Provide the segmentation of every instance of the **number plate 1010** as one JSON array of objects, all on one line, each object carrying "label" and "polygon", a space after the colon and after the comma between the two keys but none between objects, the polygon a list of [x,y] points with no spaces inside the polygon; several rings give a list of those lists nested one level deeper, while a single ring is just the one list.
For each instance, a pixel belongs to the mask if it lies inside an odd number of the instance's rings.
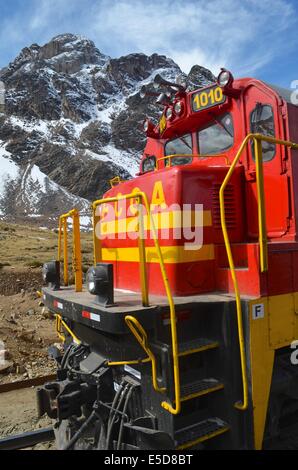
[{"label": "number plate 1010", "polygon": [[222,89],[219,87],[211,87],[213,88],[206,89],[193,94],[192,97],[192,108],[194,112],[200,111],[223,103],[226,101],[226,97],[223,93]]}]

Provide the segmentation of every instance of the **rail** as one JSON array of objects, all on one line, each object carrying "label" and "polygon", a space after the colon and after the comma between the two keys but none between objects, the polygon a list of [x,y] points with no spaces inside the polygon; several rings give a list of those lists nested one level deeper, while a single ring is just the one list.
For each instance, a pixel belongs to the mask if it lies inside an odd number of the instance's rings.
[{"label": "rail", "polygon": [[225,246],[227,254],[235,294],[240,354],[241,369],[243,393],[243,397],[242,402],[236,402],[235,407],[240,410],[246,410],[248,406],[248,386],[245,353],[245,347],[243,329],[243,325],[241,301],[238,283],[227,229],[226,225],[225,212],[224,191],[244,150],[250,141],[253,141],[255,147],[256,177],[258,204],[258,218],[259,234],[260,256],[260,268],[262,273],[268,271],[268,253],[265,206],[263,169],[262,150],[262,141],[279,145],[283,145],[294,149],[298,149],[298,144],[258,134],[248,134],[242,143],[230,167],[220,188],[219,194],[221,223]]},{"label": "rail", "polygon": [[56,332],[59,338],[62,342],[65,342],[66,340],[65,336],[62,329],[63,328],[66,330],[73,339],[73,341],[77,344],[81,344],[81,342],[79,339],[69,327],[59,314],[57,314],[55,315],[56,319],[56,323],[55,328],[56,326]]},{"label": "rail", "polygon": [[[179,368],[178,347],[176,321],[175,307],[166,272],[165,266],[156,231],[147,196],[144,192],[139,192],[98,200],[93,203],[93,231],[94,253],[94,258],[95,264],[101,261],[101,247],[99,241],[96,236],[96,227],[101,218],[96,213],[97,208],[103,204],[117,202],[121,200],[129,200],[133,199],[138,201],[139,207],[138,215],[139,219],[138,229],[139,235],[139,257],[142,297],[143,305],[148,306],[149,302],[146,267],[146,254],[144,240],[144,226],[141,202],[143,202],[150,221],[150,226],[154,241],[155,247],[159,261],[163,281],[170,309],[171,334],[172,344],[173,365],[175,397],[175,406],[165,401],[162,402],[162,407],[174,415],[179,414],[181,407],[180,380]],[[156,374],[153,380],[157,380]]]},{"label": "rail", "polygon": [[111,188],[112,188],[118,185],[124,181],[122,180],[121,180],[120,176],[115,176],[114,178],[110,179],[109,183],[110,183]]},{"label": "rail", "polygon": [[0,450],[4,450],[8,451],[15,450],[19,450],[28,448],[44,442],[50,442],[55,440],[54,428],[45,428],[37,430],[26,432],[21,434],[8,436],[0,439]]},{"label": "rail", "polygon": [[77,209],[74,209],[69,212],[60,216],[59,223],[58,253],[58,261],[61,262],[62,256],[62,237],[63,239],[63,260],[64,264],[63,268],[64,276],[64,284],[67,286],[69,282],[68,269],[68,239],[67,222],[70,217],[73,221],[73,270],[75,274],[75,284],[76,292],[81,292],[82,290],[83,279],[82,270],[82,258],[81,251],[80,230],[80,226],[79,213]]},{"label": "rail", "polygon": [[[219,155],[217,154],[213,155],[209,155],[189,154],[172,154],[162,157],[158,158],[156,162],[156,166],[155,169],[158,170],[158,162],[161,161],[168,160],[170,161],[170,163],[173,158],[197,158],[201,159],[210,158],[224,158],[226,162],[227,165],[230,165],[230,162],[227,156],[223,154]],[[169,166],[167,162],[166,161],[166,166]]]},{"label": "rail", "polygon": [[157,375],[157,371],[156,360],[154,355],[149,346],[148,341],[147,333],[137,319],[132,316],[128,315],[125,317],[125,321],[130,330],[146,353],[151,361],[152,367],[152,372],[153,386],[156,391],[162,393],[165,391],[165,388],[161,388],[158,386]]},{"label": "rail", "polygon": [[[66,339],[63,329],[64,328],[72,338],[75,343],[79,345],[81,344],[81,341],[62,318],[61,315],[57,314],[55,316],[56,323],[55,321],[55,329],[58,336],[60,340],[64,343],[65,343]],[[129,365],[133,365],[151,362],[151,361],[150,357],[143,359],[130,360],[126,361],[115,361],[117,362],[109,361],[107,362],[107,366],[116,366]],[[0,388],[1,390],[1,386],[0,384]]]}]

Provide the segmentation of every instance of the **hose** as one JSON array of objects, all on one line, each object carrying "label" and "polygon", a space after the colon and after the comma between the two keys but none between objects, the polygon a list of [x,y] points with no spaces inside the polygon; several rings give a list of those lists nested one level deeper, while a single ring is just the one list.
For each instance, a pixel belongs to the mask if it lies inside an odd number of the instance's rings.
[{"label": "hose", "polygon": [[118,403],[116,409],[113,405],[113,409],[111,411],[109,419],[107,434],[107,439],[106,446],[107,450],[112,450],[110,449],[111,441],[111,437],[114,424],[117,414],[119,411],[121,407],[123,401],[126,397],[126,395],[129,389],[129,384],[127,384],[124,389],[122,394],[121,395]]},{"label": "hose", "polygon": [[104,450],[106,439],[106,429],[103,417],[98,413],[97,412],[97,416],[99,420],[100,428],[96,431],[94,441],[94,445],[97,450]]},{"label": "hose", "polygon": [[121,446],[123,433],[124,425],[124,420],[128,405],[134,389],[134,386],[132,385],[129,390],[125,401],[122,413],[120,426],[117,445],[117,450],[121,450],[120,448]]},{"label": "hose", "polygon": [[73,344],[70,344],[66,350],[62,359],[61,363],[60,368],[63,369],[70,353],[71,349],[73,348]]},{"label": "hose", "polygon": [[88,428],[94,419],[96,419],[97,415],[96,411],[93,411],[88,418],[77,432],[72,438],[69,442],[63,449],[64,450],[72,450],[72,449],[82,435]]}]

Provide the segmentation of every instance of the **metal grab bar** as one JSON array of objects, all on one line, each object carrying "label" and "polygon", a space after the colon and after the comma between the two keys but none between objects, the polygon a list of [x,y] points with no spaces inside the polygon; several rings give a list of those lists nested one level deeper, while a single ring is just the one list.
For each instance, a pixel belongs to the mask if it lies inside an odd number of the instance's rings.
[{"label": "metal grab bar", "polygon": [[[140,210],[141,208],[141,201],[143,197],[143,193],[135,192],[137,193],[131,193],[127,195],[123,195],[94,201],[92,206],[93,210],[93,235],[94,257],[94,263],[96,264],[101,261],[102,257],[101,246],[99,239],[97,241],[96,234],[96,229],[97,225],[100,221],[100,216],[96,215],[96,210],[99,206],[107,203],[116,202],[120,200],[124,200],[137,199]],[[146,254],[145,249],[144,236],[143,215],[139,209],[138,214],[139,221],[138,228],[139,235],[138,240],[139,247],[140,269],[141,288],[142,294],[142,303],[144,307],[149,306],[148,290],[146,269],[145,265],[146,261]]]},{"label": "metal grab bar", "polygon": [[227,229],[225,216],[224,193],[226,187],[229,182],[242,153],[249,141],[253,141],[255,146],[256,174],[258,205],[259,240],[260,250],[260,264],[261,272],[266,272],[268,269],[268,254],[265,207],[263,171],[262,148],[262,141],[286,146],[294,149],[298,149],[298,144],[258,134],[250,134],[246,136],[239,149],[228,171],[220,188],[219,194],[221,223],[225,246],[235,292],[239,342],[241,366],[243,393],[243,401],[235,403],[235,407],[240,410],[246,410],[248,406],[248,386],[245,355],[245,345],[244,340],[241,301],[238,283]]},{"label": "metal grab bar", "polygon": [[66,340],[65,336],[62,330],[62,327],[66,328],[65,329],[70,335],[73,339],[75,343],[80,344],[81,344],[81,341],[79,339],[68,326],[64,320],[62,319],[61,315],[57,314],[55,315],[56,319],[56,332],[59,338],[62,342],[65,342]]},{"label": "metal grab bar", "polygon": [[[64,343],[66,340],[66,338],[63,332],[63,326],[65,329],[70,335],[77,344],[81,344],[81,341],[79,339],[69,327],[59,314],[55,314],[55,329],[58,336],[60,340]],[[134,365],[151,362],[151,360],[148,356],[148,358],[136,360],[123,361],[115,362],[107,362],[108,367],[109,366]]]},{"label": "metal grab bar", "polygon": [[[126,195],[121,195],[96,201],[92,204],[93,210],[93,218],[94,256],[95,264],[101,260],[101,248],[97,242],[95,230],[96,230],[96,224],[100,219],[100,217],[96,215],[96,208],[100,205],[121,200],[130,199],[138,199],[139,201],[143,201],[146,211],[150,219],[151,232],[153,236],[155,248],[158,256],[162,277],[170,309],[171,332],[172,346],[174,382],[175,394],[175,406],[173,406],[167,402],[162,402],[162,407],[174,415],[179,414],[181,407],[180,382],[177,333],[175,307],[168,280],[161,250],[158,241],[158,237],[147,196],[144,192],[137,192]],[[140,254],[141,274],[141,280],[146,271],[146,255],[144,241],[139,239],[142,249]],[[147,281],[142,287],[142,293],[143,297],[148,299],[148,292]],[[141,220],[141,226],[143,226],[143,221]],[[140,218],[141,211],[139,211],[139,216]]]},{"label": "metal grab bar", "polygon": [[72,218],[73,222],[73,270],[75,273],[75,282],[76,292],[81,292],[82,290],[83,279],[82,270],[81,242],[80,239],[80,228],[79,213],[77,209],[74,209],[69,212],[60,216],[59,223],[58,253],[58,261],[61,262],[62,244],[62,233],[63,235],[63,248],[64,270],[64,283],[67,287],[69,281],[68,274],[68,250],[67,227],[67,222],[68,218]]},{"label": "metal grab bar", "polygon": [[[172,158],[177,158],[175,157],[181,158],[185,157],[192,158],[199,158],[203,159],[208,158],[224,158],[226,162],[227,165],[230,165],[230,162],[227,156],[223,154],[208,155],[190,154],[172,154],[170,155],[158,158],[156,162],[156,168],[155,166],[156,171],[158,169],[157,165],[159,161],[163,161],[168,159],[171,161]],[[169,166],[167,163],[166,166]]]},{"label": "metal grab bar", "polygon": [[155,391],[162,393],[165,391],[165,388],[159,388],[157,380],[157,372],[156,361],[155,357],[148,344],[148,340],[147,333],[137,319],[132,316],[128,315],[125,317],[125,321],[130,330],[140,345],[146,353],[151,362],[152,366],[152,380],[153,386]]}]

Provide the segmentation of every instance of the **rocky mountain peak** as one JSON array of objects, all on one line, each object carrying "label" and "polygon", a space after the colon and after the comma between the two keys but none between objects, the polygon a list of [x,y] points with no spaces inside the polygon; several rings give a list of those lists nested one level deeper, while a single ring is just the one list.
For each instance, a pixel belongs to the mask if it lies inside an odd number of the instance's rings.
[{"label": "rocky mountain peak", "polygon": [[187,79],[189,87],[193,88],[194,89],[200,87],[210,85],[208,84],[213,83],[217,80],[216,79],[212,72],[204,67],[199,65],[194,65],[191,69]]},{"label": "rocky mountain peak", "polygon": [[[64,34],[55,37],[45,45],[34,44],[23,49],[16,59],[4,69],[0,70],[0,80],[4,81],[6,89],[5,113],[0,115],[0,216],[7,217],[25,214],[37,217],[42,214],[52,218],[76,205],[79,209],[89,207],[88,201],[100,197],[109,187],[109,179],[117,175],[124,179],[136,174],[146,139],[141,124],[146,116],[156,122],[162,113],[152,97],[142,100],[138,94],[142,85],[150,85],[157,73],[173,82],[181,72],[179,66],[170,58],[157,54],[148,55],[137,53],[111,59],[99,51],[91,40],[74,34]],[[196,65],[186,77],[190,89],[211,84],[215,79],[209,69]]]},{"label": "rocky mountain peak", "polygon": [[59,73],[71,74],[76,73],[85,65],[97,65],[102,66],[108,58],[97,49],[94,42],[84,37],[71,34],[65,34],[54,37],[51,41],[40,48],[38,59],[45,60],[52,69]]}]

